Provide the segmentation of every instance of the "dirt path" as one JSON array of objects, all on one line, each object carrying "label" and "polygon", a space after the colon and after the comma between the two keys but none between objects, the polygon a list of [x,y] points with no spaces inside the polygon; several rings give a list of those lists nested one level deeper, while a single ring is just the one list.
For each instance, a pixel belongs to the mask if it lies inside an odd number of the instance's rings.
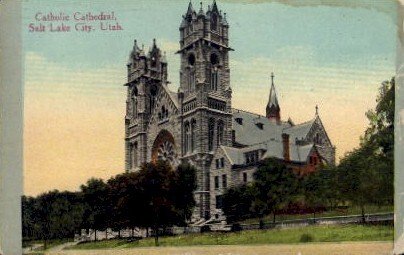
[{"label": "dirt path", "polygon": [[120,249],[92,250],[64,250],[52,252],[46,254],[69,255],[142,255],[270,255],[272,254],[277,255],[281,254],[290,255],[390,255],[393,248],[393,242],[344,242],[342,243],[321,243],[299,244],[271,245],[252,245],[248,246],[244,245],[214,246],[201,246],[179,247],[154,247],[142,248]]},{"label": "dirt path", "polygon": [[[49,249],[44,253],[47,254],[58,254],[63,251],[63,249],[67,247],[76,245],[78,243],[76,242],[69,242],[56,246],[55,246]],[[64,253],[60,253],[62,254]]]}]

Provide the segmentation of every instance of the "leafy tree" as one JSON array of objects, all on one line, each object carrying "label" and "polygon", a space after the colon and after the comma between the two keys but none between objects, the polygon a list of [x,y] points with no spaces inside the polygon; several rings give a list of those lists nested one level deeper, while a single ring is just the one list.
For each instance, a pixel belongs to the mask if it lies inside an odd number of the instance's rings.
[{"label": "leafy tree", "polygon": [[196,172],[196,168],[188,164],[182,164],[177,167],[175,172],[174,179],[172,185],[175,208],[178,214],[178,219],[177,224],[184,226],[190,221],[196,202],[195,201],[193,192],[197,189]]},{"label": "leafy tree", "polygon": [[90,228],[94,229],[95,236],[95,240],[97,240],[97,230],[104,230],[107,228],[108,218],[110,214],[111,207],[110,207],[108,202],[109,186],[101,179],[97,179],[93,178],[87,181],[86,185],[82,185],[81,188],[85,205],[85,210],[84,217],[85,221],[83,224],[86,228]]},{"label": "leafy tree", "polygon": [[304,197],[304,202],[305,206],[312,210],[314,219],[315,219],[317,211],[319,207],[332,207],[335,203],[338,198],[338,194],[335,188],[337,184],[336,179],[336,172],[334,166],[325,166],[312,173],[308,174],[304,176],[301,183],[302,187],[302,193]]},{"label": "leafy tree", "polygon": [[394,128],[395,82],[393,77],[391,81],[382,83],[378,94],[376,108],[367,112],[367,116],[370,122],[370,124],[361,140],[360,146],[352,151],[346,154],[338,167],[338,183],[340,188],[341,196],[352,203],[361,207],[363,222],[365,219],[365,205],[370,204],[382,205],[385,204],[393,204],[394,186],[393,188],[394,168]]},{"label": "leafy tree", "polygon": [[284,162],[271,158],[264,161],[258,168],[254,175],[254,186],[253,190],[256,192],[253,204],[253,209],[260,219],[264,214],[271,212],[273,213],[273,221],[275,222],[276,211],[284,207],[295,199],[299,192],[299,180],[292,170],[287,168]]},{"label": "leafy tree", "polygon": [[375,180],[378,176],[372,163],[376,159],[369,157],[370,153],[368,147],[361,147],[350,152],[342,159],[338,168],[338,180],[341,196],[355,205],[358,205],[361,209],[363,221],[365,221],[365,206],[374,202],[377,186]]},{"label": "leafy tree", "polygon": [[367,146],[373,148],[371,156],[376,159],[374,163],[376,172],[378,176],[377,180],[379,183],[379,189],[376,195],[379,204],[386,202],[389,204],[393,204],[394,190],[393,184],[394,172],[394,131],[395,97],[395,78],[393,77],[390,81],[386,81],[382,83],[379,89],[379,94],[376,100],[377,104],[374,110],[370,110],[366,114],[370,122],[370,126],[368,127],[362,140],[362,147]]},{"label": "leafy tree", "polygon": [[159,230],[160,228],[164,228],[176,222],[176,216],[173,210],[174,206],[171,186],[174,176],[174,172],[169,164],[163,161],[159,161],[156,163],[147,163],[142,166],[140,172],[140,184],[143,190],[143,195],[145,204],[142,207],[147,215],[152,215],[151,219],[149,218],[145,221],[151,226],[154,232],[155,241],[155,245],[158,246]]},{"label": "leafy tree", "polygon": [[254,201],[254,198],[251,186],[243,185],[241,186],[233,187],[229,189],[224,193],[223,198],[223,212],[225,213],[227,221],[230,223],[237,222],[251,217],[251,211],[252,201]]}]

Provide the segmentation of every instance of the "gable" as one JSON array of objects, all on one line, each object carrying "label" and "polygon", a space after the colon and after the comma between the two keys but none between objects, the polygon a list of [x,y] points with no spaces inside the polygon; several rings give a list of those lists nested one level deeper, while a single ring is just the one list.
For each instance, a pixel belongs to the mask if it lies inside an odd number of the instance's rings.
[{"label": "gable", "polygon": [[179,111],[179,108],[173,96],[163,84],[156,98],[156,102],[153,110],[151,115],[149,125],[160,123],[168,121],[174,115],[178,115]]},{"label": "gable", "polygon": [[307,140],[315,142],[315,143],[324,146],[328,146],[326,147],[332,146],[332,144],[324,127],[319,117],[317,117],[314,122],[309,131],[307,135]]}]

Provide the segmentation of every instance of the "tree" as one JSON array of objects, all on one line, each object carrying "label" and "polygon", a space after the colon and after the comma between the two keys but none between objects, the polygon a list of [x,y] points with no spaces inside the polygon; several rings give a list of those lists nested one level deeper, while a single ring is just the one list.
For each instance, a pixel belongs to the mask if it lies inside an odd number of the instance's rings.
[{"label": "tree", "polygon": [[143,206],[146,214],[152,216],[151,219],[149,217],[146,222],[151,226],[154,232],[155,241],[155,245],[158,246],[159,230],[160,229],[172,224],[176,221],[176,216],[173,210],[174,208],[171,184],[174,177],[174,172],[166,161],[159,161],[155,163],[152,162],[144,164],[139,172],[140,178],[140,186],[142,187],[144,200],[145,204]]},{"label": "tree", "polygon": [[336,171],[334,166],[323,166],[323,167],[312,173],[305,175],[302,180],[302,193],[304,197],[304,202],[305,206],[312,210],[314,219],[316,218],[316,212],[318,208],[327,206],[332,207],[335,203],[338,198],[338,194],[335,188],[337,184],[336,179]]},{"label": "tree", "polygon": [[393,204],[394,190],[393,184],[394,172],[394,127],[395,105],[395,78],[393,77],[390,81],[386,81],[382,83],[379,89],[379,94],[376,101],[377,103],[375,110],[371,110],[366,113],[371,125],[368,127],[362,140],[362,146],[368,146],[374,149],[371,156],[375,158],[375,169],[379,178],[376,179],[379,183],[379,191],[376,195],[378,200],[378,204],[382,204],[386,202],[389,204]]},{"label": "tree", "polygon": [[86,185],[82,185],[81,188],[85,205],[85,211],[84,216],[85,222],[83,223],[86,228],[90,228],[94,229],[95,241],[97,241],[97,230],[102,230],[106,229],[111,208],[108,202],[109,186],[101,179],[97,179],[93,178],[87,181]]},{"label": "tree", "polygon": [[177,167],[175,172],[174,179],[172,184],[174,204],[176,210],[178,215],[178,219],[177,224],[184,226],[191,220],[192,213],[196,203],[194,197],[194,192],[197,188],[196,173],[196,168],[188,164],[182,164]]},{"label": "tree", "polygon": [[340,188],[341,196],[352,203],[361,207],[363,221],[365,221],[365,205],[370,204],[382,205],[385,204],[393,204],[394,186],[393,188],[394,168],[394,125],[395,85],[394,77],[390,82],[383,82],[380,87],[375,110],[369,110],[366,114],[369,120],[370,124],[361,140],[360,146],[352,151],[346,154],[338,166],[338,183]]},{"label": "tree", "polygon": [[254,201],[254,198],[251,186],[243,185],[241,186],[233,187],[229,189],[224,193],[223,198],[223,212],[225,213],[227,221],[230,223],[237,222],[251,217],[251,211],[252,201]]},{"label": "tree", "polygon": [[264,214],[271,212],[273,213],[273,221],[275,222],[276,211],[284,207],[295,199],[298,194],[299,182],[297,175],[292,170],[287,168],[284,162],[276,159],[270,158],[261,163],[254,175],[254,179],[253,190],[256,192],[253,204],[253,209],[258,217],[262,218]]}]

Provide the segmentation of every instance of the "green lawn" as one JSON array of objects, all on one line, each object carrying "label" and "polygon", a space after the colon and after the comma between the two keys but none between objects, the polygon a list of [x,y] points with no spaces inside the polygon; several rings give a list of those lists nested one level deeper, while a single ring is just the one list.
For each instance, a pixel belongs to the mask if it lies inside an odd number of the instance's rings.
[{"label": "green lawn", "polygon": [[[235,245],[258,244],[280,244],[310,242],[331,242],[354,241],[393,241],[393,226],[350,225],[330,225],[328,226],[311,226],[298,228],[284,229],[260,230],[243,231],[234,233],[214,233],[194,234],[182,235],[170,237],[160,237],[160,246],[182,246],[205,245]],[[126,248],[154,246],[154,238],[146,238],[139,241],[129,242],[125,240],[113,240],[83,243],[76,246],[70,247],[70,249],[93,249],[118,248]]]},{"label": "green lawn", "polygon": [[[316,218],[321,217],[347,216],[348,215],[361,215],[361,209],[357,206],[351,206],[346,209],[336,209],[327,211],[320,213],[316,213]],[[390,213],[394,212],[394,205],[384,206],[379,206],[369,205],[365,207],[365,214],[382,213]],[[292,215],[276,215],[276,222],[278,222],[286,220],[301,219],[313,218],[314,214],[296,214]],[[259,223],[259,219],[255,218],[251,218],[253,219],[248,219],[239,223],[243,224],[250,224]],[[273,215],[271,214],[265,217],[264,220],[266,222],[273,222]]]}]

